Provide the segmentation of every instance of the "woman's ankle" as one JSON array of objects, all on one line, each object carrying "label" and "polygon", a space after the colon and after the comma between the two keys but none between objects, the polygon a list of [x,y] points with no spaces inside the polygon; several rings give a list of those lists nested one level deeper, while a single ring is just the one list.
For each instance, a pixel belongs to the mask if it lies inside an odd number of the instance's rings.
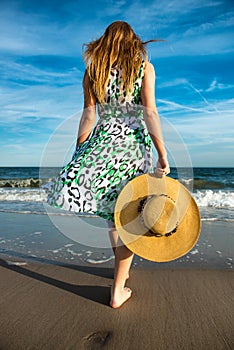
[{"label": "woman's ankle", "polygon": [[121,290],[122,292],[125,286],[125,283],[121,283],[117,284],[114,283],[112,287],[113,294],[120,293],[121,293]]}]

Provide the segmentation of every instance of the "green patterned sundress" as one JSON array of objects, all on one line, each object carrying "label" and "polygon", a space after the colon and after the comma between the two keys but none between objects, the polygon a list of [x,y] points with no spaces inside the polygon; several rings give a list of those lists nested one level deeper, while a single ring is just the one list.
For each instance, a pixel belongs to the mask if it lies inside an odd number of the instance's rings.
[{"label": "green patterned sundress", "polygon": [[121,90],[121,69],[112,69],[106,91],[106,104],[98,104],[98,121],[92,132],[87,140],[78,146],[70,162],[64,167],[53,181],[48,191],[47,203],[55,207],[78,213],[92,213],[110,221],[114,222],[114,213],[115,203],[120,192],[127,182],[135,177],[152,171],[152,143],[144,120],[140,94],[144,75],[144,67],[145,63],[143,60],[138,75],[135,80],[133,91],[127,96],[126,92]]}]

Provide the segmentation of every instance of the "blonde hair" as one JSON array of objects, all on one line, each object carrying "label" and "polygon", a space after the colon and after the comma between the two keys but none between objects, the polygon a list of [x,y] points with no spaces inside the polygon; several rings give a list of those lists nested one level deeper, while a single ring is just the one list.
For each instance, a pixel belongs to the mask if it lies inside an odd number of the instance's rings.
[{"label": "blonde hair", "polygon": [[148,60],[147,51],[146,53],[145,45],[150,42],[161,41],[165,41],[160,39],[151,40],[144,42],[136,35],[131,27],[127,22],[121,21],[115,21],[108,26],[102,36],[98,39],[82,46],[87,47],[83,52],[83,57],[90,80],[91,84],[91,91],[96,97],[99,103],[105,102],[106,89],[108,82],[111,68],[118,67],[122,69],[122,86],[126,91],[128,95],[133,88],[133,85],[136,78],[143,59],[146,61]]}]

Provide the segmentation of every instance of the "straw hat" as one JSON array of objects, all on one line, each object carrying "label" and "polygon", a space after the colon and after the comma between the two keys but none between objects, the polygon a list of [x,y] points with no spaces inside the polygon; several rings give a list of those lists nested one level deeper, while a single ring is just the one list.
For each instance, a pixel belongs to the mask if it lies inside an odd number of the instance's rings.
[{"label": "straw hat", "polygon": [[140,256],[151,261],[164,262],[170,261],[178,258],[184,255],[192,249],[198,239],[201,227],[200,213],[195,201],[188,190],[178,181],[165,176],[161,178],[156,177],[155,174],[145,174],[136,177],[132,180],[123,188],[116,201],[114,217],[117,231],[122,241],[131,251]]}]

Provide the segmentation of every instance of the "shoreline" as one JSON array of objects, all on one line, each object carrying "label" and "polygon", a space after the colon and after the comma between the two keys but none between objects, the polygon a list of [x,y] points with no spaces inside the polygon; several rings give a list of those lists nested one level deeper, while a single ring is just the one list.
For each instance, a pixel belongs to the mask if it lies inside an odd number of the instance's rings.
[{"label": "shoreline", "polygon": [[[114,267],[114,258],[109,239],[107,228],[96,225],[94,220],[91,225],[87,225],[88,219],[78,221],[77,239],[79,242],[73,240],[59,231],[51,221],[48,216],[31,214],[30,215],[6,213],[0,212],[1,229],[0,238],[0,256],[7,260],[23,262],[35,262],[48,263],[56,265],[77,265],[107,267]],[[233,226],[233,222],[219,221],[203,221],[200,236],[198,241],[191,251],[184,256],[176,260],[165,263],[153,263],[135,255],[133,262],[132,267],[152,269],[184,269],[188,268],[195,269],[214,269],[233,270],[234,257],[232,248],[234,243]]]}]

